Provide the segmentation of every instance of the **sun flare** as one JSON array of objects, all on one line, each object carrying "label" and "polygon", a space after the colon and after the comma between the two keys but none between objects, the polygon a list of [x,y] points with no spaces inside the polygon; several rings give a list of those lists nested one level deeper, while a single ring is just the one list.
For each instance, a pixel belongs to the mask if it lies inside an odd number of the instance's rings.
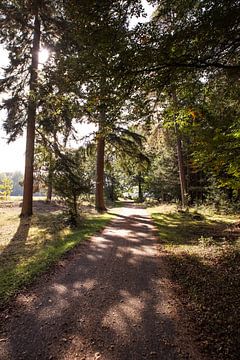
[{"label": "sun flare", "polygon": [[46,63],[48,59],[50,54],[49,50],[45,48],[41,48],[39,52],[39,62],[40,64],[44,64]]}]

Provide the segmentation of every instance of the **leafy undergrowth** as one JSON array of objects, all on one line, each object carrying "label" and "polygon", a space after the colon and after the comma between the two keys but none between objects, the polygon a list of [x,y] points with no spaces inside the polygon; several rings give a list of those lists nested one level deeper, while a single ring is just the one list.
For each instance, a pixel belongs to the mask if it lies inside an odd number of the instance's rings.
[{"label": "leafy undergrowth", "polygon": [[79,228],[73,229],[67,226],[62,212],[58,210],[52,211],[53,209],[48,210],[46,205],[46,212],[42,207],[41,212],[36,213],[30,220],[19,220],[19,209],[5,209],[1,211],[0,232],[0,307],[6,305],[7,302],[17,291],[33,281],[39,274],[45,271],[64,254],[81,242],[87,239],[92,235],[103,228],[113,216],[107,213],[99,215],[95,214],[91,214],[85,215]]},{"label": "leafy undergrowth", "polygon": [[151,214],[159,230],[160,240],[163,245],[173,280],[178,284],[177,290],[198,332],[198,339],[203,352],[209,355],[211,359],[239,359],[240,349],[240,292],[240,228],[239,217],[235,216],[213,214],[206,211],[202,213],[192,212],[179,212],[172,207],[168,208],[151,209]]}]

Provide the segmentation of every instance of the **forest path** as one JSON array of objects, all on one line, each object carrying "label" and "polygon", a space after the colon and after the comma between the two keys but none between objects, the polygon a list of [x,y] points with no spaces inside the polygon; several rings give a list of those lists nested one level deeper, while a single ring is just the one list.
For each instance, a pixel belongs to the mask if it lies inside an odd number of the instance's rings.
[{"label": "forest path", "polygon": [[54,359],[61,360],[73,359],[92,360],[96,359],[107,360],[126,360],[159,359],[163,360],[198,359],[197,354],[192,354],[188,346],[191,341],[177,331],[179,321],[171,288],[163,262],[153,224],[145,209],[130,204],[125,207],[117,210],[117,216],[103,231],[81,245],[57,265],[54,271],[41,277],[30,290],[18,296],[12,308],[1,315],[2,327],[0,337],[0,360],[10,360]]}]

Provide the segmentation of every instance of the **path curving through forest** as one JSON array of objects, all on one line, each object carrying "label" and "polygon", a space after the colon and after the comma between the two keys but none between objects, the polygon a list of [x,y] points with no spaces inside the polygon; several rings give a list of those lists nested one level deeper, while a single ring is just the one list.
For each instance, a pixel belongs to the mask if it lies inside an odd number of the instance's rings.
[{"label": "path curving through forest", "polygon": [[180,323],[171,289],[153,224],[145,209],[129,204],[125,208],[118,209],[116,218],[101,232],[80,246],[57,265],[54,271],[40,278],[30,290],[18,296],[12,308],[1,315],[0,360],[23,360],[44,359],[68,360],[73,359],[92,360],[96,359],[107,360],[126,360],[159,359],[163,360],[198,359],[199,355],[191,349],[191,341],[184,334],[185,340],[178,325]]}]

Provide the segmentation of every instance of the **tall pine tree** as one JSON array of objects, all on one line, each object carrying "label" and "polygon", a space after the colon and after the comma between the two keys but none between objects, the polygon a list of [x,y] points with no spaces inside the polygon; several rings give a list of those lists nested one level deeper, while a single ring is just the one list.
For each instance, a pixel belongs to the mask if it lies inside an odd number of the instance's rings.
[{"label": "tall pine tree", "polygon": [[25,164],[24,187],[23,204],[21,214],[23,217],[32,215],[33,179],[34,146],[35,138],[36,117],[38,104],[39,58],[39,54],[40,48],[46,44],[53,44],[55,35],[58,30],[59,17],[57,13],[60,7],[60,2],[53,1],[37,0],[28,1],[24,0],[7,1],[3,0],[0,5],[0,18],[1,24],[0,37],[1,41],[5,46],[9,53],[9,64],[5,70],[5,75],[1,82],[0,91],[7,93],[7,98],[3,103],[2,108],[7,109],[7,118],[4,124],[4,128],[9,136],[9,141],[14,141],[18,135],[22,133],[26,126],[26,147]]},{"label": "tall pine tree", "polygon": [[84,111],[83,117],[97,124],[98,128],[98,132],[96,138],[97,145],[96,168],[96,191],[95,204],[97,211],[101,212],[106,210],[104,199],[104,156],[106,135],[110,132],[113,124],[119,119],[124,103],[128,97],[131,86],[127,80],[123,79],[119,71],[121,61],[120,60],[129,45],[128,28],[129,15],[141,11],[141,6],[140,1],[115,1],[105,0],[100,2],[92,1],[87,1],[79,2],[74,0],[65,3],[65,11],[67,22],[67,29],[61,43],[62,52],[59,63],[59,77],[65,81],[65,88],[73,92],[78,95],[80,105]]}]

